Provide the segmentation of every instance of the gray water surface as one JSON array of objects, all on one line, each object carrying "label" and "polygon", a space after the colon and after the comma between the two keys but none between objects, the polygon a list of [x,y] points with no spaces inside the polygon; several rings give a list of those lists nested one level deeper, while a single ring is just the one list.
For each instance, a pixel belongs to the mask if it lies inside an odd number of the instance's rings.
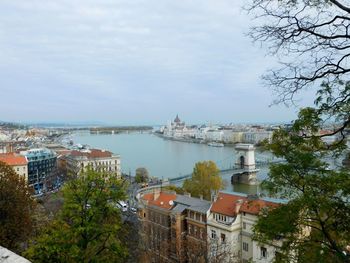
[{"label": "gray water surface", "polygon": [[[111,151],[115,154],[120,154],[122,170],[125,173],[135,174],[135,170],[139,167],[146,167],[151,176],[165,179],[177,177],[191,173],[196,162],[211,160],[215,162],[220,169],[226,169],[233,166],[236,158],[234,148],[229,146],[221,147],[212,147],[205,144],[200,144],[174,141],[164,139],[152,134],[148,133],[110,134],[112,135],[98,134],[91,134],[87,132],[83,132],[72,135],[73,143],[86,144],[95,148],[105,149]],[[257,186],[237,185],[231,185],[230,179],[233,172],[226,172],[221,174],[226,184],[225,190],[249,193],[255,193],[259,190]],[[258,177],[260,180],[266,177],[268,169],[265,167],[260,170]],[[255,152],[257,158],[262,155],[266,155],[266,153]]]}]

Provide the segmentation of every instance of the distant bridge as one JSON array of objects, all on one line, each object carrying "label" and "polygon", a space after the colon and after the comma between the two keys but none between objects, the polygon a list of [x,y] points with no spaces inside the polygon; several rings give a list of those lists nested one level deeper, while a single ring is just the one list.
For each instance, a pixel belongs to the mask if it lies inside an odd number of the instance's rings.
[{"label": "distant bridge", "polygon": [[[246,169],[242,169],[237,167],[233,164],[232,163],[225,166],[223,162],[223,161],[227,159],[226,157],[225,159],[218,162],[216,162],[221,164],[222,165],[218,165],[220,170],[220,173],[229,172],[237,173],[237,174],[246,172],[247,170]],[[262,167],[267,166],[271,164],[284,162],[284,160],[279,158],[274,157],[270,157],[268,158],[260,158],[255,160],[257,170]],[[169,182],[172,183],[179,182],[192,177],[192,173],[188,173],[188,174],[178,176],[178,177],[173,178],[169,178]],[[232,155],[228,158],[232,159]]]}]

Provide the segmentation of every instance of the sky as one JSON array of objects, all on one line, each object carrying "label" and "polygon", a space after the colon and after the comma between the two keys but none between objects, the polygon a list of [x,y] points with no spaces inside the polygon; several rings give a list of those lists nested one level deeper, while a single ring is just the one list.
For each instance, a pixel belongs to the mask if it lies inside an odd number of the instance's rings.
[{"label": "sky", "polygon": [[[284,122],[295,118],[297,109],[282,105],[269,107],[274,98],[272,91],[262,85],[260,77],[267,70],[276,66],[276,58],[268,56],[266,50],[246,36],[252,19],[242,8],[244,1],[237,0],[52,0],[0,0],[0,120],[22,122],[99,122],[118,125],[141,124],[162,124],[178,115],[187,123],[272,122]],[[305,103],[311,102],[311,96],[304,96]]]}]

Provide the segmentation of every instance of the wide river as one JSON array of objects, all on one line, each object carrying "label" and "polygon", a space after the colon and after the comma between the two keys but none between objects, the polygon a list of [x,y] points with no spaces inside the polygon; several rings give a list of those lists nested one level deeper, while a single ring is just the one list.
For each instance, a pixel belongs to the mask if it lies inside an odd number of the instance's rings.
[{"label": "wide river", "polygon": [[[196,162],[211,160],[215,162],[220,169],[226,169],[233,166],[236,159],[234,148],[229,146],[221,147],[213,147],[201,144],[174,141],[164,139],[149,133],[136,133],[109,135],[102,134],[94,135],[84,131],[71,136],[75,144],[85,144],[95,148],[105,149],[121,156],[121,160],[122,172],[134,175],[135,171],[138,167],[146,167],[151,176],[165,179],[172,178],[191,173]],[[225,183],[225,190],[248,193],[257,193],[260,187],[243,185],[240,184],[236,185],[231,185],[231,178],[232,172],[226,172],[221,174]],[[258,174],[258,179],[262,179],[266,177],[269,169],[265,167],[260,170]],[[266,156],[266,153],[256,152],[256,158],[262,158]]]}]

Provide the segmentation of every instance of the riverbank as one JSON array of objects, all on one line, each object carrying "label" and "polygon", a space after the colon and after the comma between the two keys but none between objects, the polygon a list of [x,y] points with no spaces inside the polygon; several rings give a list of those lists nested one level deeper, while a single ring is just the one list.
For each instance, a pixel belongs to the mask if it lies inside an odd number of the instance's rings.
[{"label": "riverbank", "polygon": [[[192,138],[187,138],[171,137],[165,136],[162,134],[158,132],[153,132],[153,134],[161,138],[166,140],[182,142],[191,143],[202,144],[206,145],[209,143],[214,142],[212,141],[208,141],[200,139]],[[221,142],[225,145],[223,146],[231,147],[233,147],[237,144],[233,143],[227,143]]]}]

